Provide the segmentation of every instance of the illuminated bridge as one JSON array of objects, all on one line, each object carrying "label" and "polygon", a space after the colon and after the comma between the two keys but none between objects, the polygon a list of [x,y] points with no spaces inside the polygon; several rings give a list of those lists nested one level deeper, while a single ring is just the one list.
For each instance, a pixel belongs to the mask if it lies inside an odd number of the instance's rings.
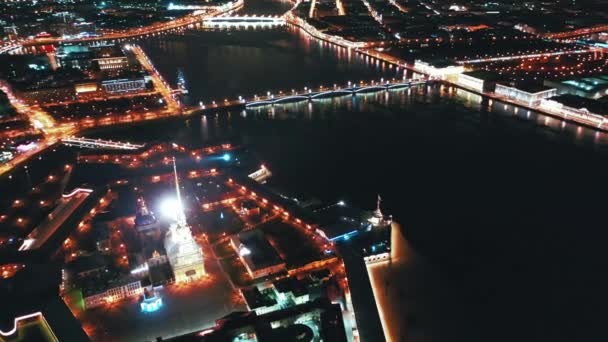
[{"label": "illuminated bridge", "polygon": [[109,140],[94,139],[73,137],[72,137],[62,139],[62,143],[68,146],[72,146],[85,148],[98,149],[105,149],[128,150],[136,150],[144,147],[144,145],[133,144],[126,142],[116,142]]},{"label": "illuminated bridge", "polygon": [[240,100],[247,107],[252,107],[287,102],[293,102],[309,100],[345,95],[354,95],[358,93],[381,91],[408,87],[425,84],[434,80],[426,79],[417,79],[389,80],[386,81],[382,79],[380,82],[374,82],[355,84],[349,82],[348,86],[343,88],[335,86],[332,88],[322,88],[318,90],[308,89],[305,88],[304,92],[298,93],[294,91],[288,94],[282,93],[275,95],[269,93],[264,97],[255,97],[250,101]]},{"label": "illuminated bridge", "polygon": [[234,26],[257,25],[285,25],[286,21],[283,17],[275,16],[257,16],[231,16],[211,17],[203,19],[203,24],[211,24],[225,26]]}]

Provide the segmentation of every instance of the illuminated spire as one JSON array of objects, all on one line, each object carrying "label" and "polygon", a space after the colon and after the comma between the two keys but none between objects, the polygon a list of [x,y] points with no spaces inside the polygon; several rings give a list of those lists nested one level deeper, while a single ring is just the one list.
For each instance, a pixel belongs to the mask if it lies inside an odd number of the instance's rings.
[{"label": "illuminated spire", "polygon": [[175,179],[176,194],[177,200],[177,206],[176,211],[177,209],[176,217],[178,226],[185,226],[186,224],[185,214],[184,214],[182,201],[181,196],[178,176],[176,168],[176,161],[174,156],[173,158],[174,175]]},{"label": "illuminated spire", "polygon": [[380,208],[381,200],[381,198],[379,194],[378,193],[377,203],[377,207],[375,211],[374,212],[374,217],[381,218],[379,219],[383,218],[383,215]]}]

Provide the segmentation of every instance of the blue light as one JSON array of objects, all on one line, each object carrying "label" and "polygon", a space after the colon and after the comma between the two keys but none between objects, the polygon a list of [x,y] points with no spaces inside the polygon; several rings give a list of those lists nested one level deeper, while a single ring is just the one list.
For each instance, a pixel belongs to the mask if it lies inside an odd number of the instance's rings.
[{"label": "blue light", "polygon": [[223,160],[226,161],[230,161],[231,159],[231,155],[227,153],[225,153],[222,157]]},{"label": "blue light", "polygon": [[149,312],[154,312],[158,310],[162,307],[162,298],[158,298],[152,301],[146,300],[140,304],[142,312],[151,313]]}]

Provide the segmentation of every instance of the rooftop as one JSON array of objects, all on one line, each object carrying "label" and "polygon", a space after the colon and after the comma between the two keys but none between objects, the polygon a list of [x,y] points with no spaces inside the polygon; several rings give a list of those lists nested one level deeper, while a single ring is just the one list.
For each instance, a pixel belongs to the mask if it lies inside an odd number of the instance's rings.
[{"label": "rooftop", "polygon": [[108,265],[108,261],[104,255],[97,253],[89,255],[80,257],[70,262],[67,266],[71,271],[77,274],[83,272],[104,268]]},{"label": "rooftop", "polygon": [[283,261],[276,250],[272,247],[262,231],[256,229],[238,234],[238,238],[241,244],[245,246],[251,253],[242,257],[247,261],[253,270],[261,269],[284,262]]},{"label": "rooftop", "polygon": [[551,87],[548,87],[541,84],[529,82],[505,82],[500,84],[502,84],[502,85],[515,88],[522,91],[532,94],[538,93],[552,89]]},{"label": "rooftop", "polygon": [[298,297],[309,293],[306,281],[302,280],[298,280],[297,278],[291,277],[285,277],[272,283],[275,289],[281,293],[291,292],[294,296]]},{"label": "rooftop", "polygon": [[246,302],[248,306],[252,311],[258,308],[269,306],[276,304],[276,300],[270,296],[265,295],[260,292],[258,288],[255,286],[249,289],[242,289],[241,291]]},{"label": "rooftop", "polygon": [[499,79],[500,77],[501,76],[496,73],[484,70],[477,70],[473,71],[468,71],[461,74],[465,75],[479,79],[486,81],[495,81]]},{"label": "rooftop", "polygon": [[578,79],[567,80],[562,82],[562,84],[574,87],[580,90],[589,92],[593,92],[608,88],[608,75],[600,75],[600,76]]}]

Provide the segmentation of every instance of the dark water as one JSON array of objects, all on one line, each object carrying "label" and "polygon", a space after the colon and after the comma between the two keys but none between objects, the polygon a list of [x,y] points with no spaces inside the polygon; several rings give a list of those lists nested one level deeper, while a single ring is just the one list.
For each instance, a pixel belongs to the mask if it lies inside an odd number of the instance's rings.
[{"label": "dark water", "polygon": [[234,99],[239,96],[250,97],[254,95],[264,95],[269,91],[275,93],[281,90],[289,92],[293,89],[301,90],[305,87],[331,86],[351,82],[378,80],[382,77],[403,77],[403,70],[398,71],[384,63],[376,63],[347,49],[336,47],[308,38],[294,28],[269,28],[259,27],[247,30],[231,29],[205,29],[188,31],[180,35],[172,35],[140,42],[145,51],[153,60],[157,68],[171,84],[177,84],[178,69],[183,70],[190,93],[187,99],[190,104],[209,103],[213,100],[220,101],[226,98]]}]

